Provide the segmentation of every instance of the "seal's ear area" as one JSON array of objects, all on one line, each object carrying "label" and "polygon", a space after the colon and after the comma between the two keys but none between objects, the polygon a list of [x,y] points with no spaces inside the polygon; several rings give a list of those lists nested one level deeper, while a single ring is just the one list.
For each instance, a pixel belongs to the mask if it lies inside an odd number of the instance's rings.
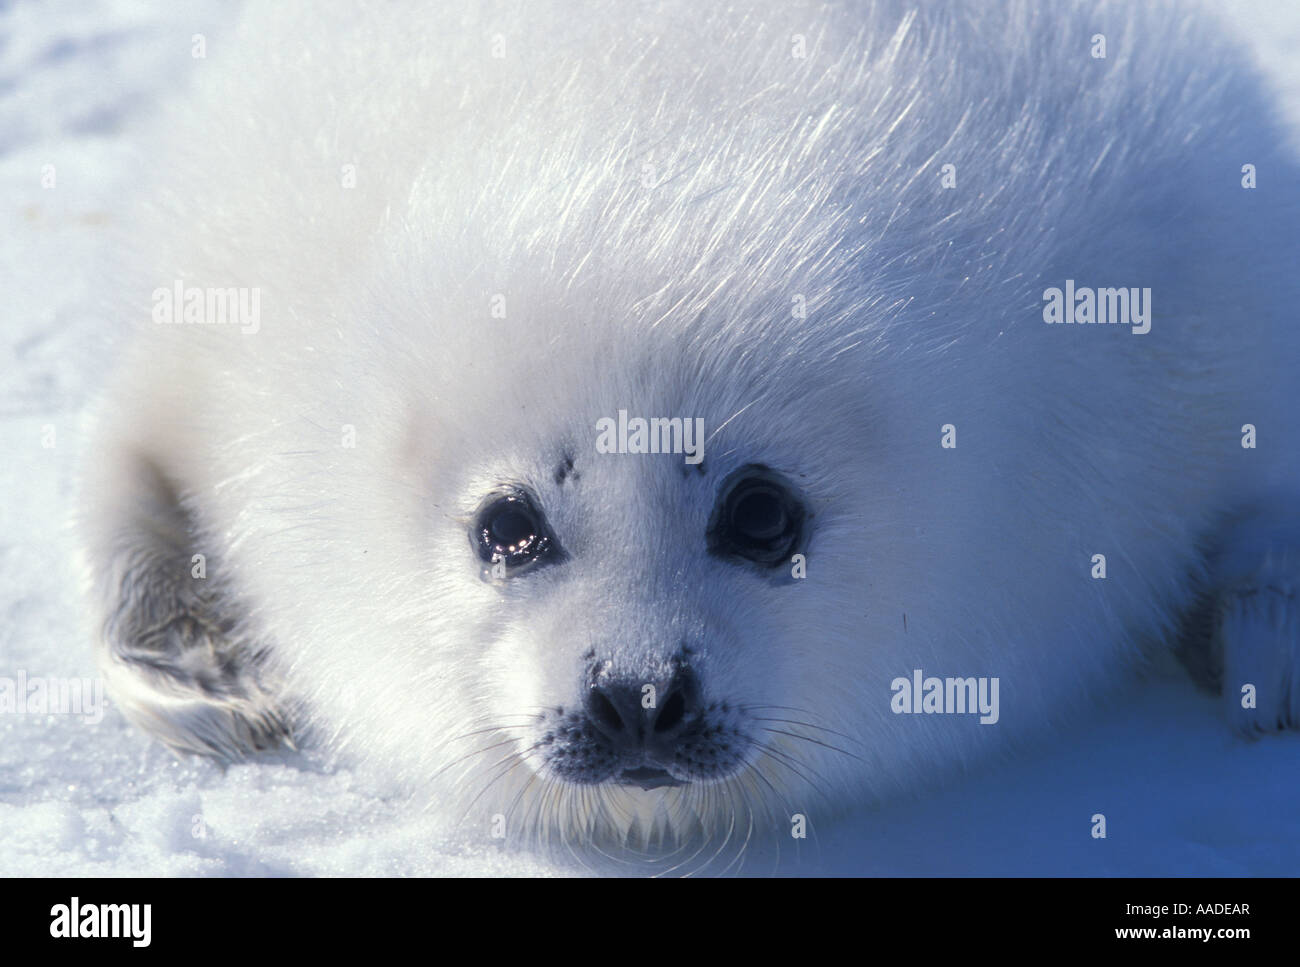
[{"label": "seal's ear area", "polygon": [[193,521],[172,485],[153,462],[137,454],[116,453],[112,465],[95,474],[90,493],[83,558],[93,588],[98,656],[110,693],[127,718],[178,752],[191,752],[229,760],[292,743],[289,726],[274,701],[263,647],[246,635],[238,599],[213,571],[212,561],[195,556],[202,553]]}]

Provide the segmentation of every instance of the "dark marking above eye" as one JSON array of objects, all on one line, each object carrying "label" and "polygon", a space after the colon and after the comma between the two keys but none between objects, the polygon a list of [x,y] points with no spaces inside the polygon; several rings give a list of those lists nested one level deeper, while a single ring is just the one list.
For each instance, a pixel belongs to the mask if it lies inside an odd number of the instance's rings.
[{"label": "dark marking above eye", "polygon": [[571,455],[566,453],[563,457],[561,464],[557,467],[554,473],[554,480],[557,485],[562,485],[568,479],[578,480],[580,476],[574,469],[574,461]]}]

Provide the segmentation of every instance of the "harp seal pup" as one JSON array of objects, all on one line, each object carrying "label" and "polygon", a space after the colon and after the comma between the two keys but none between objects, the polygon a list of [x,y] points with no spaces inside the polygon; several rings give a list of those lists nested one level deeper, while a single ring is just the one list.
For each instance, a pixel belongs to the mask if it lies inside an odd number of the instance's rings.
[{"label": "harp seal pup", "polygon": [[[304,740],[373,768],[510,842],[659,851],[697,839],[706,856],[909,789],[1038,734],[1157,655],[1179,653],[1203,684],[1221,690],[1228,723],[1250,734],[1300,723],[1297,482],[1297,174],[1251,68],[1214,23],[1181,3],[561,3],[529,3],[252,5],[239,28],[216,39],[150,153],[150,205],[129,240],[114,323],[137,328],[107,393],[86,471],[81,529],[95,635],[112,692],[128,717],[175,749],[230,759]],[[1062,309],[1083,317],[1084,288],[1130,290],[1132,320],[1045,322]],[[962,714],[927,678],[957,680],[956,699],[998,698],[996,713]],[[658,422],[653,453],[637,418]]]}]

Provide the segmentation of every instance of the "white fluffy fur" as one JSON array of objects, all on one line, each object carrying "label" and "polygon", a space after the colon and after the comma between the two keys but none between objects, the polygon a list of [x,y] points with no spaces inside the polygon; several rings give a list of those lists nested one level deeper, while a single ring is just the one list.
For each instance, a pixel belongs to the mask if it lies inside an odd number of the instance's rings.
[{"label": "white fluffy fur", "polygon": [[[569,842],[698,831],[719,843],[786,829],[795,811],[816,821],[1059,721],[1082,697],[1099,693],[1217,592],[1207,554],[1233,544],[1234,515],[1267,505],[1294,515],[1298,471],[1294,440],[1299,185],[1249,70],[1218,28],[1180,3],[781,3],[256,4],[237,33],[213,40],[162,147],[147,149],[161,181],[123,276],[121,320],[142,328],[105,406],[101,445],[89,466],[85,533],[98,615],[128,625],[170,607],[234,623],[192,632],[175,649],[230,671],[212,690],[121,661],[122,643],[105,649],[118,698],[135,718],[178,747],[231,755],[272,743],[288,728],[454,803],[476,829],[505,812],[512,835]],[[791,706],[788,734],[715,786],[650,791],[562,787],[538,773],[529,715],[578,700],[580,655],[593,645],[650,666],[684,636],[700,642],[708,691],[742,706]],[[805,487],[814,511],[806,580],[781,584],[705,554],[704,533],[719,481],[743,463],[767,463]],[[509,480],[531,485],[571,560],[501,586],[481,581],[467,522],[484,493]],[[595,453],[595,420],[629,413],[703,418],[709,435],[703,475],[676,459]],[[893,714],[889,681],[911,671],[1001,677],[1001,722]],[[261,331],[149,323],[149,292],[183,278],[187,285],[261,287]],[[1153,328],[1045,326],[1043,289],[1078,282],[1152,288]],[[1295,660],[1294,611],[1279,626],[1228,601],[1216,642],[1229,652],[1255,648],[1258,675],[1285,678]],[[139,589],[156,560],[205,553],[209,600],[177,605],[187,591]],[[1279,587],[1297,575],[1295,548],[1274,550]],[[557,487],[552,473],[567,452],[579,478]],[[148,520],[169,519],[184,537],[159,541]],[[1090,556],[1108,557],[1108,579],[1090,578]],[[940,448],[940,426],[956,424],[958,448]],[[1108,57],[1089,57],[1090,37],[1105,34]],[[957,189],[940,188],[940,166],[953,164]],[[1255,424],[1259,446],[1243,449],[1240,427]],[[1259,187],[1245,190],[1240,169],[1256,165]],[[340,167],[354,164],[358,184],[340,188]],[[791,318],[792,297],[806,298],[807,319]],[[356,448],[341,447],[343,425],[356,427]]]}]

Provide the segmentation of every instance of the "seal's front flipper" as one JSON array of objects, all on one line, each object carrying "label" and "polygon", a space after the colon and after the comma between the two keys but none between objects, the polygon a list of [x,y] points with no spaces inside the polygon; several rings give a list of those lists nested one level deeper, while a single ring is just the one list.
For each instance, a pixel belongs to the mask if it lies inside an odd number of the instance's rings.
[{"label": "seal's front flipper", "polygon": [[81,523],[85,534],[84,569],[93,589],[100,661],[114,701],[128,718],[179,753],[199,753],[227,761],[292,743],[291,730],[275,699],[264,651],[246,629],[241,601],[220,574],[209,574],[205,557],[194,553],[205,545],[194,519],[174,485],[152,460],[124,445],[102,454],[89,485],[89,511]]},{"label": "seal's front flipper", "polygon": [[1231,524],[1210,561],[1211,589],[1201,680],[1219,679],[1227,716],[1237,730],[1250,734],[1300,727],[1300,499],[1284,508],[1259,509]]}]

